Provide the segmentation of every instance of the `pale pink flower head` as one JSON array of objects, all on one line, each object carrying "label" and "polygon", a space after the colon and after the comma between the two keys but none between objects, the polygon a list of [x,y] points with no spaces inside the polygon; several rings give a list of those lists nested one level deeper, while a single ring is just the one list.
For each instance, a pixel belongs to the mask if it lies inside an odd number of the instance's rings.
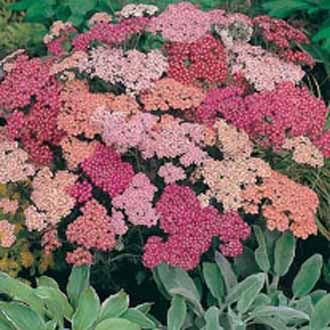
[{"label": "pale pink flower head", "polygon": [[10,223],[6,220],[2,219],[4,220],[0,220],[0,246],[7,248],[11,247],[15,242],[16,241],[15,230],[15,225]]},{"label": "pale pink flower head", "polygon": [[17,182],[17,181],[26,180],[30,176],[34,174],[35,170],[33,165],[28,163],[28,154],[24,150],[19,148],[17,142],[10,142],[5,140],[0,142],[0,183]]},{"label": "pale pink flower head", "polygon": [[81,266],[86,265],[88,266],[92,264],[93,262],[93,258],[91,253],[83,248],[79,247],[72,252],[68,252],[66,258],[66,262],[69,264],[71,264],[78,267]]},{"label": "pale pink flower head", "polygon": [[28,230],[31,231],[35,230],[40,231],[41,231],[46,228],[48,224],[46,215],[44,213],[40,212],[33,206],[29,206],[24,212],[25,218],[25,224]]},{"label": "pale pink flower head", "polygon": [[7,198],[2,198],[4,199],[0,199],[0,209],[2,209],[4,214],[15,214],[18,208],[18,201],[16,200],[11,200]]},{"label": "pale pink flower head", "polygon": [[175,182],[179,180],[184,180],[186,177],[186,175],[183,169],[174,165],[171,163],[167,163],[160,167],[160,168],[158,172],[159,176],[163,177],[166,184],[174,183]]},{"label": "pale pink flower head", "polygon": [[128,228],[125,222],[125,218],[123,213],[120,211],[118,211],[113,208],[112,211],[111,222],[114,228],[115,233],[118,235],[123,235],[127,233]]}]

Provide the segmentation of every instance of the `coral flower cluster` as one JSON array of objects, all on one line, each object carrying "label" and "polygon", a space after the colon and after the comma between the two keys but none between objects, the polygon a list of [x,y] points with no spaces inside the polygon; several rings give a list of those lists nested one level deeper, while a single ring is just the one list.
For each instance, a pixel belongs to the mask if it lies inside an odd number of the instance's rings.
[{"label": "coral flower cluster", "polygon": [[[66,262],[77,265],[91,264],[101,256],[130,248],[130,238],[139,233],[140,250],[145,267],[152,268],[163,262],[189,270],[197,267],[202,256],[212,246],[219,249],[225,256],[234,257],[243,252],[243,244],[250,234],[250,223],[260,218],[270,230],[290,231],[297,237],[304,239],[317,232],[316,219],[320,199],[312,188],[275,171],[272,157],[281,156],[305,169],[320,170],[330,156],[330,131],[326,129],[327,108],[322,99],[316,98],[303,82],[306,66],[313,66],[313,59],[300,49],[309,40],[303,33],[281,20],[265,16],[250,18],[242,14],[215,10],[205,12],[188,1],[170,5],[161,13],[156,6],[128,5],[112,17],[105,13],[97,13],[91,18],[85,31],[81,34],[69,23],[55,22],[44,41],[48,49],[47,57],[39,58],[20,53],[8,57],[4,66],[4,76],[0,83],[0,188],[13,193],[0,201],[0,244],[4,249],[14,246],[23,237],[41,241],[34,245],[43,248],[42,269],[64,253]],[[31,265],[31,259],[25,250],[24,264]]]}]

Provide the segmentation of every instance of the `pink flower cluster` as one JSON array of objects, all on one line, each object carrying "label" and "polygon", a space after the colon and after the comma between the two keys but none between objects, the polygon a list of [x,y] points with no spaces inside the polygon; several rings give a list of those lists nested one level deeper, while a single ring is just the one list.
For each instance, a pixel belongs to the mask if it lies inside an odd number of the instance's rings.
[{"label": "pink flower cluster", "polygon": [[163,177],[164,180],[166,184],[169,184],[177,182],[175,181],[184,180],[186,177],[186,175],[183,169],[184,168],[178,167],[176,166],[171,163],[167,163],[160,167],[160,168],[158,172],[159,176]]},{"label": "pink flower cluster", "polygon": [[3,213],[6,214],[15,214],[18,208],[18,201],[16,200],[11,200],[7,198],[4,198],[0,200],[0,209],[2,209]]},{"label": "pink flower cluster", "polygon": [[134,49],[125,52],[121,49],[113,48],[97,47],[91,51],[89,59],[84,59],[79,63],[78,67],[80,71],[89,73],[91,77],[98,77],[112,84],[121,83],[127,88],[130,93],[134,94],[151,87],[154,81],[159,79],[167,69],[167,60],[159,50],[153,50],[146,54]]},{"label": "pink flower cluster", "polygon": [[70,213],[75,204],[75,199],[66,192],[66,187],[73,185],[77,178],[77,176],[67,171],[59,171],[54,175],[49,168],[45,167],[39,171],[33,181],[32,186],[33,190],[31,196],[32,200],[40,212],[44,214],[49,224],[55,225],[64,217]]},{"label": "pink flower cluster", "polygon": [[92,40],[97,40],[109,45],[118,44],[123,42],[131,35],[138,32],[142,31],[149,22],[149,18],[141,17],[137,18],[133,17],[122,21],[118,24],[106,23],[99,23],[95,25],[87,32],[78,35],[73,41],[73,45],[75,50],[86,50]]},{"label": "pink flower cluster", "polygon": [[87,181],[85,180],[81,182],[76,182],[74,185],[67,188],[67,192],[68,192],[70,196],[74,197],[77,201],[78,203],[82,203],[87,201],[87,200],[91,199],[92,195],[92,185]]},{"label": "pink flower cluster", "polygon": [[31,97],[37,95],[40,90],[47,84],[49,75],[49,65],[38,58],[29,59],[27,55],[19,55],[16,59],[10,72],[6,76],[4,80],[0,85],[0,108],[4,108],[8,110],[13,110],[17,108],[21,108],[29,104],[31,100]]},{"label": "pink flower cluster", "polygon": [[28,179],[29,176],[31,176],[35,173],[35,169],[33,165],[28,162],[28,154],[24,150],[19,147],[17,142],[12,142],[5,140],[0,142],[0,183],[4,184],[10,182],[15,182]]},{"label": "pink flower cluster", "polygon": [[148,227],[156,225],[158,221],[158,216],[155,210],[152,205],[154,195],[157,190],[155,186],[151,184],[147,176],[143,173],[137,173],[132,179],[130,184],[121,195],[119,195],[113,198],[112,203],[114,208],[123,210],[127,216],[129,221],[135,225],[144,225]]}]

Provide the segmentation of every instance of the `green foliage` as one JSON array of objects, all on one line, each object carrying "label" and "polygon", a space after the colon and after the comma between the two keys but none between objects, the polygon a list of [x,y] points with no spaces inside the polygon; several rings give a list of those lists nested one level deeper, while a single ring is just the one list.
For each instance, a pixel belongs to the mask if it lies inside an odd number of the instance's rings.
[{"label": "green foliage", "polygon": [[[285,330],[302,329],[306,330],[323,329],[330,325],[330,319],[325,306],[329,306],[329,295],[324,291],[312,291],[320,277],[322,262],[321,256],[317,254],[306,260],[296,275],[291,292],[281,290],[282,277],[287,273],[293,262],[296,247],[295,240],[290,233],[284,233],[278,237],[266,234],[259,228],[255,227],[254,231],[257,238],[258,249],[253,253],[256,259],[260,258],[260,247],[269,254],[267,246],[276,246],[270,250],[269,266],[266,271],[260,272],[256,269],[254,274],[242,278],[231,266],[230,262],[220,253],[216,252],[215,263],[203,263],[203,272],[197,272],[204,284],[200,296],[193,294],[197,290],[196,286],[191,286],[192,280],[187,272],[161,264],[156,271],[160,283],[171,301],[171,306],[168,312],[168,319],[172,329],[220,329],[242,330],[253,329],[257,325],[277,330]],[[213,299],[203,299],[211,295]],[[174,320],[183,326],[178,327]],[[186,294],[190,289],[190,295]]]},{"label": "green foliage", "polygon": [[126,330],[159,329],[160,323],[148,314],[150,305],[146,304],[130,308],[128,295],[122,291],[107,298],[101,306],[99,297],[93,288],[89,284],[89,268],[85,266],[73,268],[67,287],[68,297],[60,290],[56,282],[52,279],[44,276],[37,280],[37,288],[33,288],[16,279],[14,279],[3,273],[0,273],[0,328],[6,330],[25,330],[29,329],[42,330],[64,330],[64,319],[72,325],[72,330]]},{"label": "green foliage", "polygon": [[24,16],[19,12],[17,13],[10,10],[8,6],[14,3],[14,0],[0,0],[0,57],[4,56],[14,50],[18,48],[30,48],[41,42],[43,36],[46,32],[46,28],[41,24],[32,23],[28,22],[23,22]]}]

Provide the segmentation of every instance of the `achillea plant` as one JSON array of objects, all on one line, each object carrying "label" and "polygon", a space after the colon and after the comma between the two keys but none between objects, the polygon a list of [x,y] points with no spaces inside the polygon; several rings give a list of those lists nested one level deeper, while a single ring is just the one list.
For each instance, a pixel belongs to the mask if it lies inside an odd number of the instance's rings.
[{"label": "achillea plant", "polygon": [[[140,251],[144,264],[151,268],[163,262],[189,270],[197,266],[201,257],[215,242],[225,256],[235,257],[243,251],[243,241],[249,237],[250,229],[246,216],[250,213],[263,220],[270,230],[290,231],[302,240],[317,232],[316,217],[319,204],[317,185],[306,186],[307,180],[296,181],[276,171],[276,157],[283,156],[308,171],[319,170],[329,165],[330,132],[325,129],[327,110],[323,101],[313,96],[303,83],[306,65],[312,66],[314,61],[297,46],[309,42],[306,36],[283,21],[265,16],[252,19],[244,15],[216,10],[205,12],[187,2],[171,5],[159,15],[155,6],[129,6],[118,13],[116,21],[102,12],[91,18],[89,30],[79,34],[69,23],[56,22],[45,39],[50,54],[44,58],[31,58],[23,53],[4,61],[4,78],[0,85],[0,104],[4,136],[0,141],[0,181],[4,188],[20,194],[16,202],[6,199],[0,202],[1,230],[0,243],[4,251],[23,240],[37,243],[42,250],[41,269],[50,264],[53,256],[60,250],[69,264],[81,265],[94,263],[96,255],[115,253],[130,246],[130,233],[138,227],[143,229]],[[22,255],[22,265],[26,267],[33,262],[25,246]],[[261,38],[274,45],[266,50],[265,43],[255,44]],[[24,221],[18,222],[17,207]]]}]

